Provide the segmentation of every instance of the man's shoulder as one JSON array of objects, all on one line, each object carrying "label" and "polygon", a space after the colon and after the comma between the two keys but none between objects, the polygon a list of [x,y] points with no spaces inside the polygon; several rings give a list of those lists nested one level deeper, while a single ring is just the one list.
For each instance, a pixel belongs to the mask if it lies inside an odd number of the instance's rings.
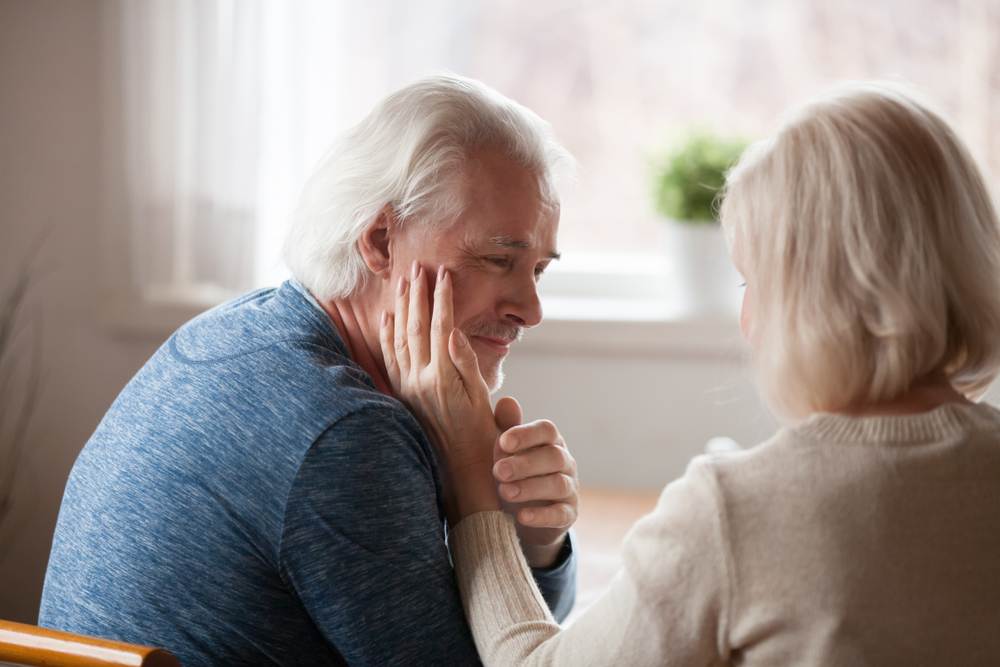
[{"label": "man's shoulder", "polygon": [[336,433],[354,432],[368,422],[373,430],[390,426],[407,439],[420,430],[401,403],[378,392],[372,377],[353,362],[329,319],[286,282],[281,288],[255,291],[203,314],[177,331],[123,391],[105,417],[97,436],[116,441],[160,442],[169,435],[189,448],[201,449],[203,442],[237,441],[259,443],[275,455],[283,451],[292,462],[328,431]]},{"label": "man's shoulder", "polygon": [[178,395],[177,387],[184,387],[183,398],[198,412],[212,405],[228,406],[228,412],[244,420],[301,425],[308,423],[321,430],[356,410],[404,410],[399,403],[380,394],[371,376],[352,361],[346,347],[330,320],[288,281],[280,287],[257,290],[207,311],[177,330],[122,394],[147,400],[161,394]]},{"label": "man's shoulder", "polygon": [[311,304],[289,281],[279,287],[256,290],[214,308],[193,319],[178,330],[169,341],[170,349],[183,360],[192,363],[209,363],[226,361],[279,346],[310,346],[346,358],[348,352],[328,317]]}]

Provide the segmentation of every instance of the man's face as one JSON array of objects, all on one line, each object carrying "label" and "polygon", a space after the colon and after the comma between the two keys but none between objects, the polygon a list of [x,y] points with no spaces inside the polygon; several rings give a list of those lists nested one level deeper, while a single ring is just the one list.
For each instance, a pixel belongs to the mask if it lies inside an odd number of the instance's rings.
[{"label": "man's face", "polygon": [[[483,151],[478,154],[462,179],[460,188],[466,204],[464,211],[456,223],[448,227],[425,224],[403,225],[392,234],[393,286],[401,275],[409,278],[412,261],[419,260],[429,281],[433,281],[439,266],[443,265],[450,272],[454,288],[454,324],[465,333],[478,357],[480,370],[491,392],[498,390],[503,378],[501,366],[511,343],[519,338],[523,329],[541,323],[542,311],[536,288],[537,281],[550,262],[558,257],[556,247],[559,207],[544,181],[512,160],[492,152]],[[392,302],[387,302],[386,309],[392,311]]]}]

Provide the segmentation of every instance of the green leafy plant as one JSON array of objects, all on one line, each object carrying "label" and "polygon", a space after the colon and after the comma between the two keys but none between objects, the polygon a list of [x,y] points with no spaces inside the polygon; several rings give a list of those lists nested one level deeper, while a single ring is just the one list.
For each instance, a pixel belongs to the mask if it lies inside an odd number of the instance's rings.
[{"label": "green leafy plant", "polygon": [[724,183],[726,171],[734,165],[747,145],[746,141],[722,138],[706,131],[694,131],[676,149],[667,155],[656,171],[654,188],[655,204],[658,213],[668,218],[683,222],[708,223],[718,221],[714,202]]},{"label": "green leafy plant", "polygon": [[[42,329],[40,311],[26,312],[26,301],[31,285],[30,271],[25,268],[3,300],[0,310],[0,529],[10,518],[14,487],[23,458],[29,426],[39,399],[42,371]],[[12,540],[2,540],[0,544],[0,561],[4,559]]]}]

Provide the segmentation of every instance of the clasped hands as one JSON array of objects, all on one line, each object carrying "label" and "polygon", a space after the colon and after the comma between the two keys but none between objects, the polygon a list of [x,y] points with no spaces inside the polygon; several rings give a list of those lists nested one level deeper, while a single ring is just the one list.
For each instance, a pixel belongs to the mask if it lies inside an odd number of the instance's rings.
[{"label": "clasped hands", "polygon": [[477,512],[501,509],[514,516],[517,532],[528,563],[535,568],[549,567],[555,561],[569,527],[575,522],[578,512],[578,484],[576,464],[554,424],[544,420],[522,425],[521,408],[513,398],[501,398],[492,410],[488,388],[480,373],[477,356],[463,333],[454,327],[451,276],[443,267],[439,268],[434,285],[433,310],[429,313],[428,284],[422,267],[415,261],[410,281],[401,278],[396,293],[394,314],[382,312],[380,342],[389,379],[397,396],[415,416],[436,447],[444,465],[445,509],[450,524],[455,525],[463,518]]}]

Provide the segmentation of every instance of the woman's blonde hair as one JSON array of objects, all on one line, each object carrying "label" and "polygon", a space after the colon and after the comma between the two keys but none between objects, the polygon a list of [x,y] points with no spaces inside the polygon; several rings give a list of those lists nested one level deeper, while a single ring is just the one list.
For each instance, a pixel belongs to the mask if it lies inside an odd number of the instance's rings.
[{"label": "woman's blonde hair", "polygon": [[765,396],[777,412],[788,419],[892,399],[929,374],[942,372],[959,392],[976,399],[1000,370],[1000,222],[985,176],[948,122],[913,92],[898,85],[877,83],[845,85],[809,102],[795,113],[773,137],[750,147],[729,174],[720,214],[736,260],[747,277],[752,307],[751,339]]}]

